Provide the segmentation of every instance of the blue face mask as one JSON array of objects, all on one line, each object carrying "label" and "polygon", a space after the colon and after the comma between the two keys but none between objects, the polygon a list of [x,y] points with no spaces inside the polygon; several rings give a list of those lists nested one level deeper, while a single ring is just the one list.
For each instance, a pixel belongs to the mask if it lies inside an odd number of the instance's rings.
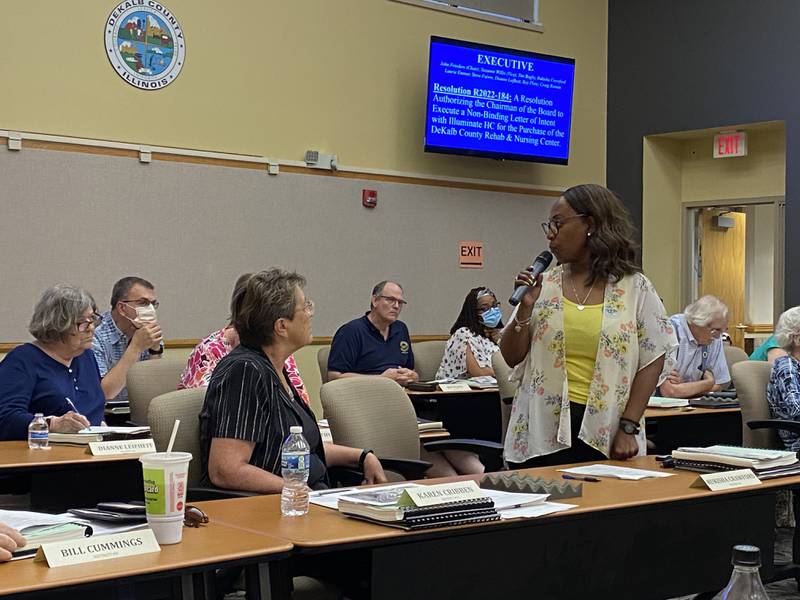
[{"label": "blue face mask", "polygon": [[502,314],[499,308],[493,307],[486,311],[480,316],[482,323],[486,326],[490,328],[495,328],[499,323],[502,317]]}]

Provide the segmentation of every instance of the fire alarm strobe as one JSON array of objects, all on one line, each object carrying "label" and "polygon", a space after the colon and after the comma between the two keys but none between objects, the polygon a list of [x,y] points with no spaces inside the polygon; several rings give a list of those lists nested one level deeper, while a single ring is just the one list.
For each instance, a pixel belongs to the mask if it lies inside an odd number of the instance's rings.
[{"label": "fire alarm strobe", "polygon": [[366,208],[375,208],[377,204],[377,190],[362,189],[362,205]]}]

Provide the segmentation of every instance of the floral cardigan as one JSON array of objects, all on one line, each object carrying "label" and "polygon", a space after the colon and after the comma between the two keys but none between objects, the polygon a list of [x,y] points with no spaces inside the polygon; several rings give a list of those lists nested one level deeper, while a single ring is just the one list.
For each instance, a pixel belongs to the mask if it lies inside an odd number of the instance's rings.
[{"label": "floral cardigan", "polygon": [[[660,298],[651,283],[644,275],[637,273],[623,277],[619,282],[609,281],[605,287],[603,316],[595,367],[579,438],[590,446],[608,456],[630,393],[631,384],[637,372],[665,354],[666,359],[659,381],[659,385],[673,368],[677,339]],[[534,306],[530,325],[531,349],[523,361],[514,368],[510,378],[520,384],[513,402],[504,450],[506,461],[523,462],[531,458],[556,452],[571,446],[568,384],[566,374],[563,318],[562,269],[559,265],[545,274],[540,295]],[[643,418],[641,430],[637,437],[640,456],[646,449]]]}]

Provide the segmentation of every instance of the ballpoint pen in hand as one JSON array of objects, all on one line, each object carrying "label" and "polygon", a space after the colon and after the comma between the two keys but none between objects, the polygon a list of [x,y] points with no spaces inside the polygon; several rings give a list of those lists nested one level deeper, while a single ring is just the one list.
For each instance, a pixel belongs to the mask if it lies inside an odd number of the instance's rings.
[{"label": "ballpoint pen in hand", "polygon": [[567,474],[563,474],[561,478],[568,480],[575,480],[587,482],[599,482],[602,480],[595,477],[587,476],[583,476]]},{"label": "ballpoint pen in hand", "polygon": [[76,413],[77,414],[81,414],[80,412],[74,404],[69,397],[65,397],[66,402],[68,403],[72,411]]}]

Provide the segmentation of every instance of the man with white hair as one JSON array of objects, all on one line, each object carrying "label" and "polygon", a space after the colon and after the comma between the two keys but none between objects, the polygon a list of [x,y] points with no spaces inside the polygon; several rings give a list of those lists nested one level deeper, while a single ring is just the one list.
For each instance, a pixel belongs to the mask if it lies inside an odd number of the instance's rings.
[{"label": "man with white hair", "polygon": [[707,294],[686,307],[683,313],[672,316],[671,320],[679,342],[676,366],[659,389],[661,396],[679,398],[690,398],[721,390],[728,385],[731,379],[725,358],[721,335],[727,330],[728,318],[728,307],[718,298]]}]

